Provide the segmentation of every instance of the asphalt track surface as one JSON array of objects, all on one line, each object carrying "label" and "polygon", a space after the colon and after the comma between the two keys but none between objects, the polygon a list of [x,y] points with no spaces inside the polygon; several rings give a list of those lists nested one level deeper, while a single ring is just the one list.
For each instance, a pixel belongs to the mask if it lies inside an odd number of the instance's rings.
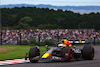
[{"label": "asphalt track surface", "polygon": [[[95,55],[94,60],[85,60],[79,61],[65,62],[60,62],[46,63],[26,63],[18,64],[8,65],[0,66],[1,67],[100,67],[100,45],[98,48],[97,46],[93,48],[95,48]],[[78,48],[83,48],[81,47],[80,47]]]}]

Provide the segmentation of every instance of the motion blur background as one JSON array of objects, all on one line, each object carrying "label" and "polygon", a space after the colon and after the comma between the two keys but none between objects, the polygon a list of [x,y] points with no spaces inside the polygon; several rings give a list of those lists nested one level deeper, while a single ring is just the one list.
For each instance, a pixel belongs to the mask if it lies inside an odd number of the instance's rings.
[{"label": "motion blur background", "polygon": [[[36,45],[40,45],[39,43],[46,41],[44,40],[49,40],[55,43],[59,41],[64,38],[68,39],[70,41],[77,41],[81,44],[82,42],[80,41],[86,41],[84,42],[88,44],[99,45],[100,43],[100,1],[98,0],[83,0],[85,1],[77,0],[55,0],[57,1],[53,0],[32,0],[1,0],[0,3],[0,43],[1,45],[14,44],[12,45],[19,44],[23,44],[23,42],[27,42],[25,44],[29,45],[30,43],[31,42],[35,40],[36,42],[40,42]],[[57,29],[58,28],[60,29]]]}]

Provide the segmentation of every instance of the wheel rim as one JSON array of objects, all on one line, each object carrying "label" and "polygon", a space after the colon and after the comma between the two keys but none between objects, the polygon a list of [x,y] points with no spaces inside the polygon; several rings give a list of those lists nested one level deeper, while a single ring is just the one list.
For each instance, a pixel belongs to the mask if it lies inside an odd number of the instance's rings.
[{"label": "wheel rim", "polygon": [[92,60],[94,57],[94,49],[95,48],[91,47],[91,55],[90,56]]},{"label": "wheel rim", "polygon": [[69,61],[71,61],[73,60],[73,53],[71,49],[69,51],[69,59],[68,57]]},{"label": "wheel rim", "polygon": [[70,59],[72,59],[72,51],[70,49]]}]

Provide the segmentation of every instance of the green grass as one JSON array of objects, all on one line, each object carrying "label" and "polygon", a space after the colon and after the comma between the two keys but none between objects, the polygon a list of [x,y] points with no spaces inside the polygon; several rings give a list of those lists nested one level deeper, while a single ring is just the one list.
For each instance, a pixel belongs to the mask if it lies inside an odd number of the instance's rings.
[{"label": "green grass", "polygon": [[[11,49],[0,52],[0,60],[4,60],[13,59],[21,58],[25,58],[26,53],[28,53],[30,48],[31,48],[31,46],[17,45],[0,45],[0,48],[4,48],[8,47],[6,48],[11,48]],[[46,52],[46,48],[43,46],[40,47],[41,54],[45,53]]]},{"label": "green grass", "polygon": [[[28,46],[28,45],[25,46],[25,45],[0,45],[0,48],[10,48],[10,49],[0,52],[0,60],[9,60],[9,59],[25,58],[26,53],[28,53],[29,52],[29,50],[32,46]],[[40,52],[41,52],[41,54],[42,54],[46,52],[46,47],[43,46],[40,46]],[[100,46],[100,45],[95,45],[95,46]],[[94,45],[93,45],[94,46]]]}]

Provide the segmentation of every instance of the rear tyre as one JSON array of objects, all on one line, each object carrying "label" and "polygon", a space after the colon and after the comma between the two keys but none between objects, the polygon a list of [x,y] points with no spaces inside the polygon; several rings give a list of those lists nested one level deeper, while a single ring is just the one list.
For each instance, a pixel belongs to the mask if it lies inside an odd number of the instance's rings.
[{"label": "rear tyre", "polygon": [[62,53],[63,57],[67,60],[65,61],[73,61],[74,55],[74,54],[71,48],[70,47],[66,47],[64,48],[63,49]]},{"label": "rear tyre", "polygon": [[83,48],[82,52],[82,56],[84,60],[93,60],[94,56],[94,52],[95,52],[93,47],[89,45],[85,45]]},{"label": "rear tyre", "polygon": [[35,48],[37,47],[32,47],[31,49],[30,47],[29,54],[29,59],[31,63],[38,62],[38,60],[34,59],[36,60],[32,60],[32,58],[40,55],[40,53],[39,49]]}]

